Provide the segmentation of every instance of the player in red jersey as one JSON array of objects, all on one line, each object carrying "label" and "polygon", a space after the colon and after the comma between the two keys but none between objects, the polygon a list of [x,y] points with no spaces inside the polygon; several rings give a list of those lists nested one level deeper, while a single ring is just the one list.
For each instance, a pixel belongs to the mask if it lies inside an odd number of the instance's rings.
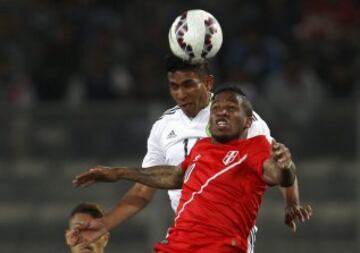
[{"label": "player in red jersey", "polygon": [[[258,136],[245,140],[244,131],[252,124],[252,108],[250,102],[235,88],[231,87],[220,90],[214,94],[211,107],[210,126],[212,137],[201,140],[195,145],[190,154],[180,166],[156,166],[148,168],[119,168],[97,167],[76,177],[73,183],[77,186],[86,186],[98,181],[116,181],[122,179],[126,179],[142,183],[155,188],[178,188],[182,186],[182,196],[176,214],[174,225],[170,228],[166,240],[154,246],[157,253],[187,252],[192,253],[212,252],[223,253],[240,252],[245,253],[247,249],[247,240],[250,230],[255,223],[262,197],[268,185],[280,185],[286,187],[293,185],[295,177],[295,166],[290,157],[278,159],[276,155],[271,152],[271,145],[265,136]],[[306,205],[301,214],[295,214],[290,218],[294,220],[299,217],[305,217],[309,219],[311,215],[311,207]],[[75,243],[83,242],[80,230],[74,230],[73,235]]]}]

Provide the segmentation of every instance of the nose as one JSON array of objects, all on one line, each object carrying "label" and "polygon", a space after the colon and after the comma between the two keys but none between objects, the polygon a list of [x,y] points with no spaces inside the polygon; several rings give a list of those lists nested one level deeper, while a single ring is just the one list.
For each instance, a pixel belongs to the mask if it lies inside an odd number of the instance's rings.
[{"label": "nose", "polygon": [[183,88],[178,88],[180,89],[177,89],[175,93],[175,97],[179,100],[182,101],[187,97],[187,93],[186,92]]},{"label": "nose", "polygon": [[228,110],[225,108],[219,108],[218,112],[217,110],[217,115],[220,116],[227,116],[228,114]]}]

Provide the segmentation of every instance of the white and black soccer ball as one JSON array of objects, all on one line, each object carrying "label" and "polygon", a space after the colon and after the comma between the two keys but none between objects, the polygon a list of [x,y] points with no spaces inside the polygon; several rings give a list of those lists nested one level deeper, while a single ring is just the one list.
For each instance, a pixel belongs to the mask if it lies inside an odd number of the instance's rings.
[{"label": "white and black soccer ball", "polygon": [[222,45],[223,37],[221,26],[213,15],[203,10],[189,10],[178,16],[172,24],[168,34],[170,48],[174,55],[182,59],[191,63],[199,63],[216,55]]}]

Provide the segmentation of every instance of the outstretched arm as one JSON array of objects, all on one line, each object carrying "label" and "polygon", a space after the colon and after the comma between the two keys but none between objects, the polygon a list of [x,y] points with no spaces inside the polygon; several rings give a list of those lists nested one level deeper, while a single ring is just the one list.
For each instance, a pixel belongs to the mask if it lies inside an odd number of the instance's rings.
[{"label": "outstretched arm", "polygon": [[[300,221],[303,222],[310,219],[312,214],[312,210],[310,205],[306,205],[302,206],[300,203],[299,191],[298,180],[296,176],[293,185],[286,187],[278,187],[281,193],[285,203],[285,216],[284,221],[286,225],[290,227],[292,231],[296,231],[296,221]],[[288,148],[284,144],[273,141],[272,144],[272,150],[271,155],[273,159],[282,164],[282,166],[286,166],[291,163],[291,154]]]},{"label": "outstretched arm", "polygon": [[115,168],[100,166],[91,169],[75,177],[72,184],[76,187],[85,187],[93,184],[97,182],[115,182],[123,179],[140,183],[154,188],[165,189],[176,189],[181,188],[184,174],[180,166],[167,166],[157,166],[146,168],[129,168],[125,167]]},{"label": "outstretched arm", "polygon": [[77,187],[85,187],[98,182],[114,182],[123,179],[144,183],[137,183],[124,195],[115,208],[108,213],[103,217],[98,219],[94,219],[87,223],[80,226],[75,230],[72,231],[72,243],[75,245],[81,243],[92,243],[122,222],[133,216],[144,208],[153,198],[155,192],[154,188],[142,184],[144,184],[146,184],[159,188],[181,188],[182,185],[183,173],[182,169],[178,166],[158,166],[146,168],[114,168],[99,166],[89,170],[75,177],[73,184]]},{"label": "outstretched arm", "polygon": [[102,218],[93,219],[88,222],[81,225],[75,233],[79,233],[73,237],[73,244],[86,243],[91,243],[97,240],[102,236],[106,234],[111,230],[125,221],[129,219],[135,215],[147,206],[151,201],[156,191],[155,189],[141,184],[137,183],[128,191],[124,195],[114,208],[103,216]]},{"label": "outstretched arm", "polygon": [[297,177],[296,177],[293,185],[289,187],[279,187],[285,201],[286,206],[285,207],[285,214],[284,223],[288,226],[289,226],[292,231],[295,232],[297,227],[295,223],[300,222],[302,223],[306,221],[311,219],[312,214],[312,210],[311,206],[307,204],[305,205],[301,205],[300,202],[299,194],[298,183]]}]

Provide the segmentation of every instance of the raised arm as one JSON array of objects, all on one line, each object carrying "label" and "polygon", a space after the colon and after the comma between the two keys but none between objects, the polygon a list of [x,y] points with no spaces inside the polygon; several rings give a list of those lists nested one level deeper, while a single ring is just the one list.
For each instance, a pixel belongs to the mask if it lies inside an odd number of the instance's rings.
[{"label": "raised arm", "polygon": [[279,185],[283,187],[288,187],[292,186],[295,180],[296,175],[295,171],[296,169],[295,165],[291,160],[291,163],[286,166],[283,165],[277,161],[272,158],[270,158],[264,162],[263,169],[263,178],[265,182],[269,185]]},{"label": "raised arm", "polygon": [[[305,222],[306,220],[310,220],[312,213],[312,209],[310,205],[301,205],[300,200],[299,188],[298,183],[298,179],[299,178],[295,177],[294,184],[288,187],[278,187],[282,195],[284,201],[285,207],[285,213],[284,222],[287,226],[291,228],[292,231],[296,231],[296,221]],[[273,141],[272,146],[272,157],[276,160],[285,164],[290,164],[291,160],[291,155],[289,150],[284,144]]]},{"label": "raised arm", "polygon": [[181,188],[183,179],[184,173],[180,166],[168,166],[165,165],[161,166],[155,166],[147,168],[132,168],[124,167],[114,168],[102,166],[98,166],[87,171],[75,177],[72,184],[76,187],[85,187],[93,184],[97,182],[115,182],[121,180],[127,180],[140,183],[154,188],[165,189],[176,189]]}]

